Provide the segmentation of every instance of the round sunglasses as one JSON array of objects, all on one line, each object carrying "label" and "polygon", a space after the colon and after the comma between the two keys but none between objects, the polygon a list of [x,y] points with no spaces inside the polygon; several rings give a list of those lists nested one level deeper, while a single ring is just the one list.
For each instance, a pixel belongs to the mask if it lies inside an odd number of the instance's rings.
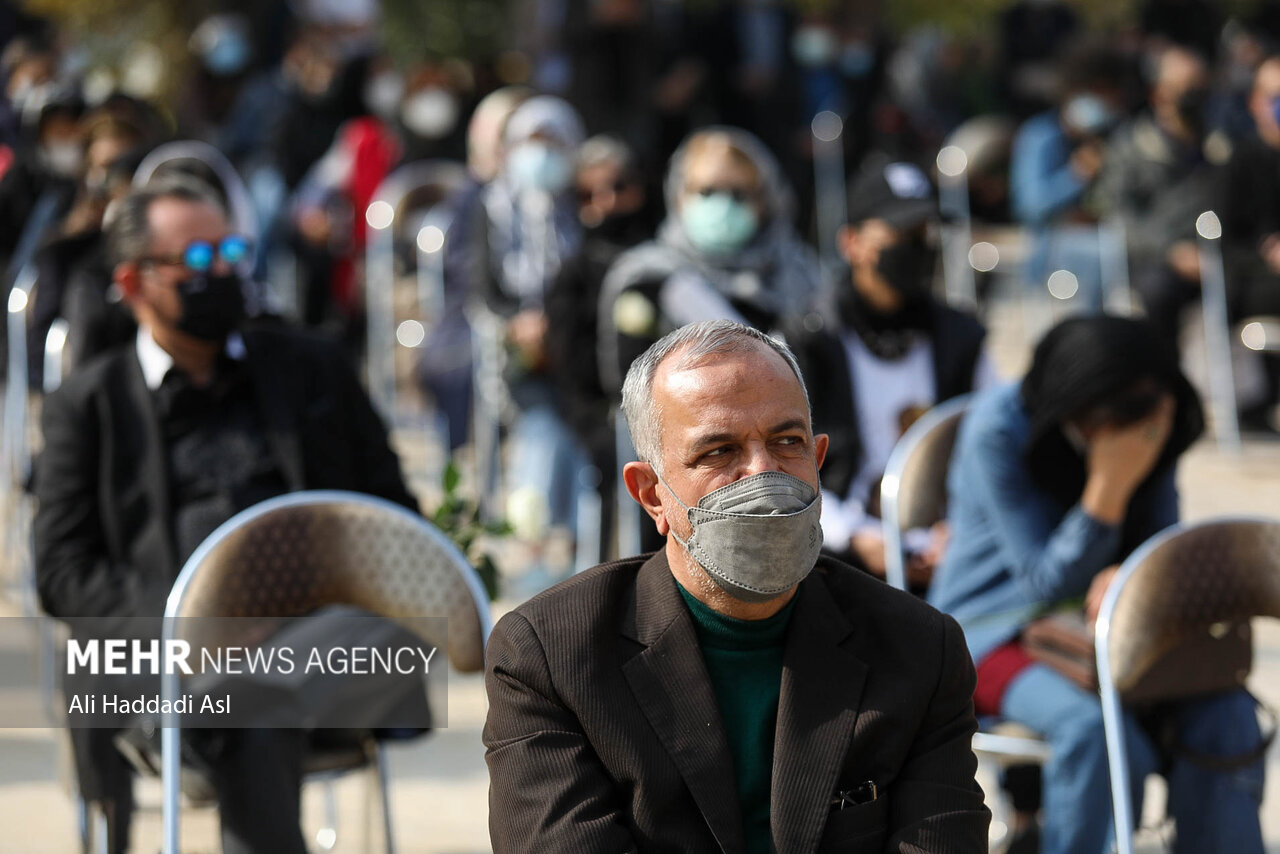
[{"label": "round sunglasses", "polygon": [[138,263],[159,266],[184,266],[193,273],[206,273],[212,268],[216,261],[220,259],[229,266],[236,267],[245,263],[250,257],[250,243],[243,235],[229,235],[215,244],[207,241],[192,241],[179,255],[171,256],[150,255],[138,259]]}]

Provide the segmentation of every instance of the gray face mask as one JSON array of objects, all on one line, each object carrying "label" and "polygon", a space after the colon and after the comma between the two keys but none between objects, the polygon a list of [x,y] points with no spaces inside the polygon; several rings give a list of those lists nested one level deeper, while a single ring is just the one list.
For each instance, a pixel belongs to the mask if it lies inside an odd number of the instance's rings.
[{"label": "gray face mask", "polygon": [[727,594],[743,602],[758,603],[774,598],[803,580],[814,567],[822,544],[820,494],[805,481],[784,472],[769,471],[747,477],[705,495],[694,508],[687,505],[662,481],[667,490],[686,511],[692,533],[686,542],[672,532],[677,541]]}]

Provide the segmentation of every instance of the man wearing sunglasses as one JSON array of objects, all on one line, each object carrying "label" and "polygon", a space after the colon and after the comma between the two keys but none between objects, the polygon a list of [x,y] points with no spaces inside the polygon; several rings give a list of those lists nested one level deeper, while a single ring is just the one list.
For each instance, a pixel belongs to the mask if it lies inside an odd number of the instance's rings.
[{"label": "man wearing sunglasses", "polygon": [[[125,196],[109,233],[115,281],[140,325],[136,340],[82,365],[43,405],[44,449],[36,473],[39,506],[34,525],[37,582],[44,610],[58,618],[118,618],[123,637],[163,614],[166,596],[182,564],[204,538],[234,514],[266,498],[301,489],[331,488],[367,492],[417,510],[381,422],[338,348],[279,327],[246,325],[245,268],[251,251],[245,239],[231,233],[224,212],[207,186],[174,175]],[[217,751],[206,756],[220,803],[224,852],[305,852],[298,823],[303,733],[299,730],[218,730]],[[81,792],[87,800],[104,804],[114,820],[111,851],[126,851],[132,799],[130,770],[115,750],[110,729],[72,729]]]}]

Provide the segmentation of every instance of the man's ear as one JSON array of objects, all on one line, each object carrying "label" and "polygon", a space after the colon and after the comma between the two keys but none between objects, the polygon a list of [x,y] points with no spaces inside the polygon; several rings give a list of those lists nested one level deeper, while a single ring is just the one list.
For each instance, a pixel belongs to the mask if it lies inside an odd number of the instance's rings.
[{"label": "man's ear", "polygon": [[814,446],[817,468],[820,470],[824,462],[829,446],[829,435],[824,433],[814,435]]},{"label": "man's ear", "polygon": [[667,536],[670,526],[665,516],[665,511],[657,475],[651,464],[643,462],[630,462],[625,465],[623,471],[623,479],[629,493],[643,508],[648,515],[654,520],[658,533],[663,536]]},{"label": "man's ear", "polygon": [[113,280],[118,287],[125,301],[132,303],[136,298],[140,290],[140,269],[138,264],[134,262],[121,262],[113,268]]}]

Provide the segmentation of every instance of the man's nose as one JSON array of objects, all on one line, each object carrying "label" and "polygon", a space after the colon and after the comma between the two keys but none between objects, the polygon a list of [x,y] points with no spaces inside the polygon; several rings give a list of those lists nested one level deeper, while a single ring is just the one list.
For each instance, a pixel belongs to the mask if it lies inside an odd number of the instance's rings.
[{"label": "man's nose", "polygon": [[778,460],[771,451],[765,442],[751,444],[744,455],[742,468],[738,479],[769,471],[780,471],[781,467]]}]

